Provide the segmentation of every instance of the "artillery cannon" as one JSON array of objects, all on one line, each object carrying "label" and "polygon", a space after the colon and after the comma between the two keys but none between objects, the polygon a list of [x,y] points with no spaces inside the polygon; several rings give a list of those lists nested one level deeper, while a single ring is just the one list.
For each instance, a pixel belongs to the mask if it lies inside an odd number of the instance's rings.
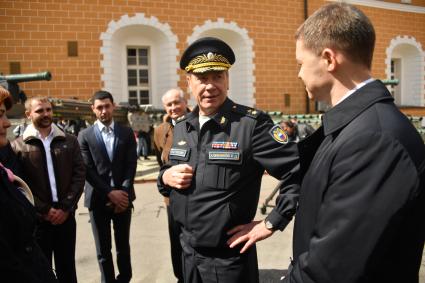
[{"label": "artillery cannon", "polygon": [[50,72],[46,71],[44,72],[36,73],[22,74],[4,75],[0,75],[0,84],[8,90],[12,96],[15,103],[19,101],[23,103],[26,99],[26,95],[19,89],[18,83],[25,82],[35,81],[39,81],[43,80],[50,81],[52,77]]},{"label": "artillery cannon", "polygon": [[50,72],[48,71],[44,71],[46,72],[32,73],[26,74],[22,74],[4,75],[6,76],[0,75],[0,81],[6,81],[9,83],[16,83],[34,81],[38,81],[43,80],[50,81],[52,77]]}]

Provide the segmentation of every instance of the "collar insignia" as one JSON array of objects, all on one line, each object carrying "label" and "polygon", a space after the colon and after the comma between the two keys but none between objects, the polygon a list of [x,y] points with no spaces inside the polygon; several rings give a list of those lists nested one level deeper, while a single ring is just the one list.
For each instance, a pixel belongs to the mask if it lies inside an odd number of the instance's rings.
[{"label": "collar insignia", "polygon": [[226,122],[226,118],[223,116],[222,115],[220,122],[220,124],[224,124]]},{"label": "collar insignia", "polygon": [[180,141],[179,140],[178,145],[180,145],[181,146],[186,144],[186,141],[182,141],[184,140]]}]

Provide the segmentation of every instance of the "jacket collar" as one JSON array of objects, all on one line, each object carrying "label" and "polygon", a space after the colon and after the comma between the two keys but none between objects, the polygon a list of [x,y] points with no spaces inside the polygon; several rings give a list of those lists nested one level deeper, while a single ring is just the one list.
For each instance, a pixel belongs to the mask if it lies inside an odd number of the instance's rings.
[{"label": "jacket collar", "polygon": [[[226,99],[219,109],[217,113],[212,115],[211,120],[213,120],[216,124],[222,128],[224,128],[227,126],[229,119],[229,115],[233,106],[235,104],[231,99],[227,98]],[[187,130],[190,131],[190,129],[195,128],[199,128],[199,108],[197,105],[193,110],[193,111],[187,114],[186,125]]]},{"label": "jacket collar", "polygon": [[380,80],[376,80],[364,86],[355,92],[339,104],[332,108],[323,115],[323,124],[325,137],[344,127],[364,111],[372,105],[381,101],[393,101],[392,97],[385,86]]},{"label": "jacket collar", "polygon": [[[30,140],[31,139],[39,139],[38,135],[38,131],[31,122],[26,128],[23,134],[23,140],[26,141]],[[65,135],[64,132],[59,129],[53,122],[51,126],[52,128],[53,139],[57,137],[63,137],[64,139]]]},{"label": "jacket collar", "polygon": [[[169,115],[167,114],[166,113],[163,119],[164,122],[169,123],[171,127],[174,127],[173,121]],[[192,111],[188,108],[186,108],[186,113],[181,116],[183,119],[185,115],[187,115]],[[178,119],[177,117],[177,122],[178,120],[180,117]]]}]

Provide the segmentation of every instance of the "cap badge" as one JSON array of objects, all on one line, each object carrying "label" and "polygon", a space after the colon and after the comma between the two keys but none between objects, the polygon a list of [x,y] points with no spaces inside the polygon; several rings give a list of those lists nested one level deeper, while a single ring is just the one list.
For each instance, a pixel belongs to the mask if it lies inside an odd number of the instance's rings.
[{"label": "cap badge", "polygon": [[210,52],[206,53],[208,54],[203,54],[199,55],[192,59],[189,63],[185,68],[186,72],[190,72],[193,71],[202,73],[202,72],[210,70],[216,71],[220,71],[227,70],[231,67],[231,65],[227,59],[223,55],[217,54]]}]

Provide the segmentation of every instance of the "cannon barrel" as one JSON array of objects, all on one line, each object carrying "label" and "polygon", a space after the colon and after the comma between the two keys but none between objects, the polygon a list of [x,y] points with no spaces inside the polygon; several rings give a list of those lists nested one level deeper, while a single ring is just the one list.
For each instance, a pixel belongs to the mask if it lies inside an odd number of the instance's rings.
[{"label": "cannon barrel", "polygon": [[385,86],[386,85],[395,86],[399,84],[399,80],[397,79],[384,79],[386,80],[381,80]]},{"label": "cannon barrel", "polygon": [[49,71],[45,71],[45,72],[34,73],[24,74],[18,74],[10,75],[0,76],[0,81],[6,81],[12,83],[16,83],[34,81],[38,81],[43,80],[50,81],[52,77],[50,72]]}]

